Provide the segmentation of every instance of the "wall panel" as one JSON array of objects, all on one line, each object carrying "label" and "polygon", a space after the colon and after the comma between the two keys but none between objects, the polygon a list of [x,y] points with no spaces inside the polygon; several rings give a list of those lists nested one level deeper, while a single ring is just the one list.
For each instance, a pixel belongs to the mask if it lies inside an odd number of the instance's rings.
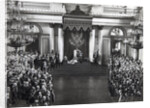
[{"label": "wall panel", "polygon": [[102,63],[103,65],[107,65],[109,57],[110,57],[110,53],[111,49],[110,51],[111,47],[111,42],[109,38],[103,38],[102,52]]},{"label": "wall panel", "polygon": [[50,48],[48,47],[50,47],[49,43],[50,45],[49,41],[49,37],[47,36],[43,36],[41,39],[41,50],[42,50],[41,54],[47,54],[48,53]]}]

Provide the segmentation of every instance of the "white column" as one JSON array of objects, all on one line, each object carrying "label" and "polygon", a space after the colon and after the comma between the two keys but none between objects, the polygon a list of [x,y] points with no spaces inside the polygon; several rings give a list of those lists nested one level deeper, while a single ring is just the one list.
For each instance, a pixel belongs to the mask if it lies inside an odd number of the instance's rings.
[{"label": "white column", "polygon": [[101,65],[102,63],[102,48],[103,36],[101,33],[102,27],[99,27],[98,34],[98,46],[99,52],[98,52],[100,57],[99,58],[98,64]]},{"label": "white column", "polygon": [[137,50],[133,48],[134,52],[133,53],[133,58],[136,59],[137,57],[137,53],[136,55],[137,51]]},{"label": "white column", "polygon": [[50,29],[49,30],[49,49],[50,47],[49,51],[52,52],[50,51],[54,50],[54,29],[52,24],[49,24]]},{"label": "white column", "polygon": [[89,42],[89,58],[90,62],[93,62],[93,57],[95,44],[95,29],[94,27],[90,33]]},{"label": "white column", "polygon": [[139,49],[139,61],[140,59],[143,63],[143,49]]},{"label": "white column", "polygon": [[64,53],[64,42],[63,31],[61,26],[59,26],[58,29],[58,47],[59,59],[61,63],[63,61]]},{"label": "white column", "polygon": [[125,50],[124,55],[127,56],[127,46],[125,42]]},{"label": "white column", "polygon": [[42,36],[39,37],[39,42],[40,54],[43,54],[42,49]]}]

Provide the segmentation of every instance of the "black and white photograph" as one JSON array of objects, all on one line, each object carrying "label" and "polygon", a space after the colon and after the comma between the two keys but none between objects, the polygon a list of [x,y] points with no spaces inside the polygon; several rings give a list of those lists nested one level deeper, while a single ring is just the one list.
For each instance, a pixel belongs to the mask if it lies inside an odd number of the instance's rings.
[{"label": "black and white photograph", "polygon": [[5,43],[6,54],[5,68],[6,79],[5,90],[6,107],[25,107],[67,105],[86,104],[105,103],[110,103],[139,102],[143,101],[143,55],[143,6],[113,5],[105,5],[98,3],[99,4],[74,3],[52,2],[48,0],[45,2],[33,0],[28,1],[24,0],[5,0],[6,11],[5,26],[5,39],[6,39]]}]

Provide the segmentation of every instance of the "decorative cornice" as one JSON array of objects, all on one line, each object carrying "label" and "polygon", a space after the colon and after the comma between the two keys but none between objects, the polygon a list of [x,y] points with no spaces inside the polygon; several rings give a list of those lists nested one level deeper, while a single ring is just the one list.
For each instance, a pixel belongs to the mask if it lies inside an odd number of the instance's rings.
[{"label": "decorative cornice", "polygon": [[98,26],[98,30],[102,30],[104,26]]},{"label": "decorative cornice", "polygon": [[74,30],[72,29],[76,28],[76,30],[80,31],[78,30],[83,29],[85,32],[87,29],[91,29],[92,23],[92,18],[87,17],[89,18],[85,17],[86,18],[82,17],[74,17],[70,16],[72,17],[68,16],[64,16],[63,26],[64,25],[63,27],[64,29],[69,28],[70,30]]},{"label": "decorative cornice", "polygon": [[128,8],[124,6],[125,7],[116,7],[102,6],[92,6],[90,13],[90,15],[94,16],[95,17],[107,17],[112,18],[110,17],[119,18],[130,18],[135,17],[137,13],[137,9],[136,8],[132,9],[128,9]]},{"label": "decorative cornice", "polygon": [[49,23],[49,27],[52,28],[54,27],[54,24],[53,23]]},{"label": "decorative cornice", "polygon": [[71,11],[71,13],[69,14],[74,15],[86,15],[85,12],[84,12],[81,10],[79,5],[77,5],[75,9],[76,10]]},{"label": "decorative cornice", "polygon": [[[67,13],[66,11],[67,9],[66,5],[62,3],[41,3],[31,2],[19,1],[17,4],[19,5],[15,5],[15,1],[10,1],[12,2],[8,2],[8,8],[13,9],[11,10],[16,10],[16,11],[20,10],[21,13],[44,14],[50,14],[63,15]],[[88,14],[95,17],[109,17],[124,18],[128,18],[135,17],[138,13],[138,7],[130,8],[127,6],[107,6],[103,5],[103,6],[96,5],[86,6],[86,10],[90,10],[90,12],[86,14]],[[70,13],[73,14],[77,14],[84,15],[85,11],[82,11],[81,12],[82,8],[80,10],[79,6],[82,7],[82,5],[84,4],[79,4],[75,10]],[[84,8],[83,10],[85,10]]]},{"label": "decorative cornice", "polygon": [[97,25],[92,25],[92,29],[102,30],[103,28],[103,26]]},{"label": "decorative cornice", "polygon": [[132,21],[134,20],[132,19],[118,19],[120,18],[116,19],[112,18],[113,19],[107,18],[93,18],[92,21],[92,25],[106,26],[131,26],[130,23]]},{"label": "decorative cornice", "polygon": [[92,25],[92,29],[97,29],[98,27],[98,25]]},{"label": "decorative cornice", "polygon": [[55,24],[54,26],[58,28],[63,28],[63,24]]},{"label": "decorative cornice", "polygon": [[63,25],[61,24],[57,24],[58,28],[63,28]]},{"label": "decorative cornice", "polygon": [[61,15],[65,14],[65,12],[63,11],[57,11],[59,10],[56,11],[44,9],[40,9],[36,8],[38,9],[34,8],[33,9],[27,8],[20,8],[20,12],[22,13],[26,13],[39,14],[47,14],[45,15],[49,14],[48,15],[54,14],[58,15],[56,14]]},{"label": "decorative cornice", "polygon": [[31,14],[21,14],[23,15],[21,16],[26,18],[25,21],[30,22],[37,22],[41,23],[39,22],[44,23],[53,23],[51,24],[55,23],[62,24],[63,23],[62,19],[64,18],[60,15],[45,15]]},{"label": "decorative cornice", "polygon": [[16,1],[10,1],[12,2],[8,2],[8,6],[9,4],[8,8],[13,10],[16,11],[20,11],[22,13],[28,13],[32,14],[30,13],[36,14],[34,13],[39,14],[58,14],[62,15],[66,13],[66,8],[64,4],[60,3],[44,3],[28,2],[20,2],[22,1],[17,2],[17,5],[15,5],[16,3]]}]

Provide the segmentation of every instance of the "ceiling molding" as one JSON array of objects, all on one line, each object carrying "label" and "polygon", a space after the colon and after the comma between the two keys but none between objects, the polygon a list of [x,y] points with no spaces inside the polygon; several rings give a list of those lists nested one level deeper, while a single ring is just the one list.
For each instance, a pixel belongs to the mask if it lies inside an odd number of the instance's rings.
[{"label": "ceiling molding", "polygon": [[52,15],[44,15],[30,14],[23,14],[22,17],[26,18],[25,21],[28,22],[32,22],[45,23],[55,23],[62,24],[63,23],[62,18],[63,20],[63,16],[59,15],[60,16]]},{"label": "ceiling molding", "polygon": [[116,19],[111,18],[113,19],[108,18],[110,19],[106,18],[93,18],[92,21],[92,25],[96,25],[105,26],[131,26],[130,23],[132,20],[126,19],[118,19],[120,18]]}]

